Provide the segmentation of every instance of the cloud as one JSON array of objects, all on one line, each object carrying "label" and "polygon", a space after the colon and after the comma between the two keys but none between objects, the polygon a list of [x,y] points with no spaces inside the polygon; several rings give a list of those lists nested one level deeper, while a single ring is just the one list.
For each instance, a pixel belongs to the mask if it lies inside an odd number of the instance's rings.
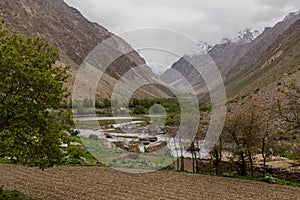
[{"label": "cloud", "polygon": [[300,4],[298,0],[283,0],[285,1],[281,0],[255,0],[255,1],[257,5],[261,5],[265,6],[281,8],[287,6],[294,6],[298,7]]},{"label": "cloud", "polygon": [[[141,27],[160,27],[177,30],[186,34],[199,41],[205,41],[212,44],[220,42],[225,37],[232,37],[240,31],[246,28],[258,29],[267,26],[273,25],[284,17],[289,12],[298,10],[300,7],[300,0],[209,0],[211,1],[203,0],[145,0],[87,0],[83,1],[73,0],[64,0],[70,5],[78,9],[89,19],[97,22],[115,34],[122,32]],[[159,36],[152,39],[159,40]],[[145,59],[150,61],[150,58]]]},{"label": "cloud", "polygon": [[[139,27],[156,26],[176,29],[200,40],[207,41],[213,43],[219,42],[222,38],[236,33],[242,29],[247,27],[254,28],[258,28],[264,24],[269,25],[274,23],[274,18],[279,20],[289,11],[296,10],[300,5],[300,0],[243,0],[221,0],[223,1],[215,0],[208,1],[200,0],[154,0],[150,1],[146,0],[87,0],[83,1],[73,0],[66,0],[66,2],[77,8],[87,17],[91,20],[99,23],[115,33],[121,32]],[[214,30],[220,30],[217,32]]]}]

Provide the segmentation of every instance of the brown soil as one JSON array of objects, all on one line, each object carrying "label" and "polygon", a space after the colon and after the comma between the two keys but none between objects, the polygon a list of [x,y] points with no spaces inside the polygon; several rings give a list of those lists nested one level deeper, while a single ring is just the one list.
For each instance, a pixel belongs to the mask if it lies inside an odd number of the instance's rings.
[{"label": "brown soil", "polygon": [[77,199],[180,199],[184,200],[193,199],[285,199],[289,200],[294,199],[300,199],[300,188],[296,188],[287,186],[271,185],[266,183],[243,180],[201,175],[160,171],[148,173],[136,174],[125,173],[108,168],[100,167],[55,167],[42,171],[36,168],[28,168],[19,166],[0,164],[0,185],[4,185],[6,189],[16,189],[21,191],[38,199],[47,199],[51,200],[56,199],[70,200]]}]

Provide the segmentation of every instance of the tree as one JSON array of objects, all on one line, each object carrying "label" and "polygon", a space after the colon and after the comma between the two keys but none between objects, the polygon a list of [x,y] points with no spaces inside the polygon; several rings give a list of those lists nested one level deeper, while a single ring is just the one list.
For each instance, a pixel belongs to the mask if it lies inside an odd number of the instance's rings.
[{"label": "tree", "polygon": [[261,105],[250,99],[245,104],[241,105],[234,111],[229,114],[225,126],[225,131],[228,133],[232,140],[234,145],[233,146],[232,152],[239,156],[240,164],[239,162],[240,168],[240,172],[242,176],[246,176],[247,174],[246,168],[247,164],[247,158],[248,156],[251,172],[251,176],[254,176],[253,160],[253,156],[256,152],[258,148],[259,144],[259,134],[262,130],[261,115]]},{"label": "tree", "polygon": [[68,78],[67,71],[68,67],[54,67],[59,55],[58,50],[53,48],[38,37],[34,38],[26,38],[20,35],[9,33],[3,26],[3,20],[0,20],[0,111],[0,156],[5,157],[22,164],[44,168],[59,162],[62,156],[62,152],[60,146],[66,137],[65,128],[64,110],[59,109],[63,102],[62,102],[68,95],[67,90],[62,88]]},{"label": "tree", "polygon": [[223,146],[222,146],[223,144],[222,135],[221,135],[218,141],[215,145],[211,153],[212,154],[212,158],[214,158],[214,163],[216,171],[217,176],[218,175],[221,174],[221,168],[222,156]]}]

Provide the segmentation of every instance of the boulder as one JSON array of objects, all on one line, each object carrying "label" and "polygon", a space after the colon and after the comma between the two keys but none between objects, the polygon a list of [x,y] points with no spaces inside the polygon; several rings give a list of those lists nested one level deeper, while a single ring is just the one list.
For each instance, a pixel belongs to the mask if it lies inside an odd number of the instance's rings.
[{"label": "boulder", "polygon": [[109,134],[111,133],[105,133],[103,134],[107,137],[105,138],[111,138],[113,137]]},{"label": "boulder", "polygon": [[153,142],[151,143],[158,141],[158,138],[155,136],[148,136],[150,137],[145,137],[139,138],[139,141],[144,142]]},{"label": "boulder", "polygon": [[159,141],[157,142],[152,144],[147,147],[149,148],[146,148],[145,152],[150,153],[150,152],[154,152],[158,150],[163,148],[163,147],[167,146],[167,142],[165,141]]},{"label": "boulder", "polygon": [[140,150],[138,144],[132,143],[128,143],[130,144],[124,144],[124,149],[129,152],[136,153],[140,153]]},{"label": "boulder", "polygon": [[155,136],[149,136],[149,140],[150,142],[154,142],[158,141],[158,138]]},{"label": "boulder", "polygon": [[149,127],[148,125],[148,133],[151,135],[157,135],[155,134],[159,133],[159,128],[158,127],[154,125],[150,125]]},{"label": "boulder", "polygon": [[70,145],[73,146],[82,146],[82,144],[78,142],[70,142]]},{"label": "boulder", "polygon": [[167,132],[166,130],[160,130],[159,133],[160,135],[164,135],[168,133]]},{"label": "boulder", "polygon": [[145,137],[143,138],[139,138],[139,141],[144,142],[149,141],[149,138]]}]

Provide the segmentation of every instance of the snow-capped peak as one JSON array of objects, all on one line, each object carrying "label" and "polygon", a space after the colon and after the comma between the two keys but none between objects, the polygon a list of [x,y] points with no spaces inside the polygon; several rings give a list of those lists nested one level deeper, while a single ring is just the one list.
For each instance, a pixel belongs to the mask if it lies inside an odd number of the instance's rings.
[{"label": "snow-capped peak", "polygon": [[233,43],[240,44],[244,44],[249,43],[256,39],[263,31],[263,29],[255,30],[253,30],[248,28],[244,30],[239,32],[238,33],[235,37],[231,38],[226,38],[222,39],[221,43],[219,44]]},{"label": "snow-capped peak", "polygon": [[287,21],[291,19],[295,16],[300,15],[300,10],[297,10],[299,11],[289,13],[284,19],[283,21]]},{"label": "snow-capped peak", "polygon": [[237,37],[232,40],[235,43],[241,43],[243,44],[252,42],[257,37],[263,32],[260,30],[252,30],[248,28],[244,30],[239,32],[237,36]]}]

